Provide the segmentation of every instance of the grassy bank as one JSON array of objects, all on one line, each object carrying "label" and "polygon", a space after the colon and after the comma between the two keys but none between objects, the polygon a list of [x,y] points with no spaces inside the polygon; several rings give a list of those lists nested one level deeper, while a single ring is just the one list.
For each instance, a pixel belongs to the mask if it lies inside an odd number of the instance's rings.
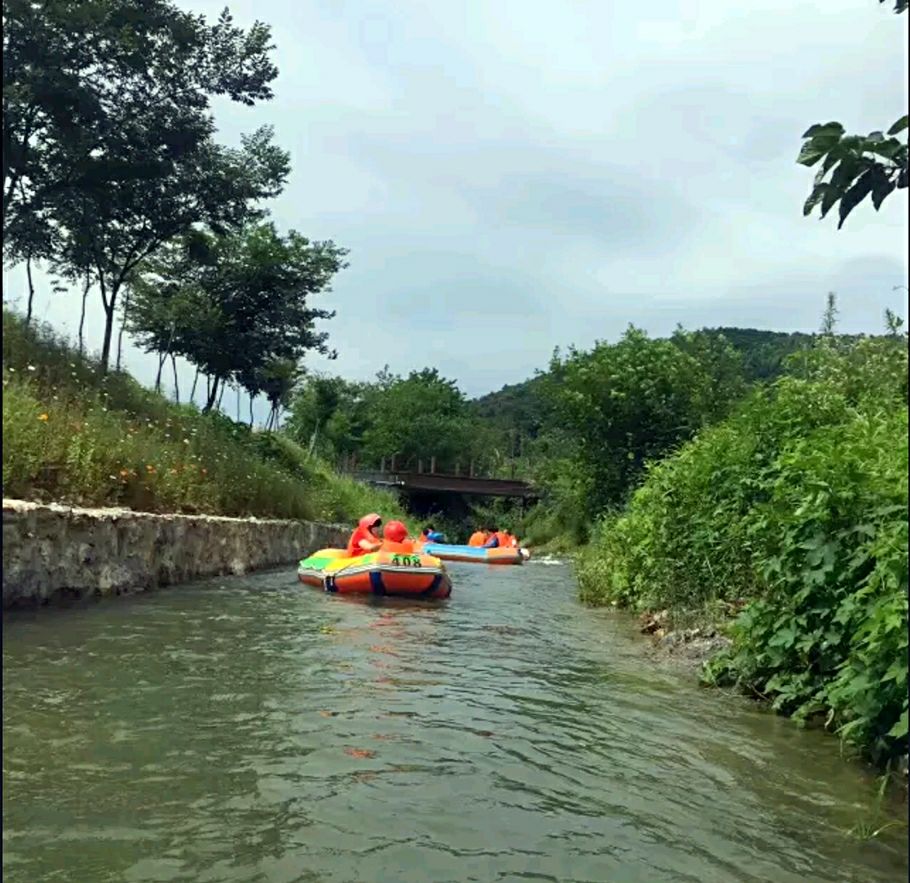
[{"label": "grassy bank", "polygon": [[905,336],[839,345],[829,341],[791,359],[789,376],[753,393],[729,419],[705,430],[670,457],[653,466],[625,510],[602,521],[578,565],[581,598],[592,604],[612,603],[640,610],[667,610],[672,624],[725,623],[733,646],[706,665],[707,681],[739,686],[799,720],[822,722],[868,759],[883,766],[907,754],[908,468],[907,353]]},{"label": "grassy bank", "polygon": [[126,372],[101,374],[94,359],[83,356],[47,327],[26,327],[21,318],[3,310],[3,490],[5,496],[86,506],[125,506],[140,511],[290,518],[351,522],[367,511],[378,511],[386,517],[406,517],[395,496],[339,476],[323,464],[309,459],[299,446],[280,434],[256,432],[217,413],[203,414],[193,405],[178,405],[141,385]]}]

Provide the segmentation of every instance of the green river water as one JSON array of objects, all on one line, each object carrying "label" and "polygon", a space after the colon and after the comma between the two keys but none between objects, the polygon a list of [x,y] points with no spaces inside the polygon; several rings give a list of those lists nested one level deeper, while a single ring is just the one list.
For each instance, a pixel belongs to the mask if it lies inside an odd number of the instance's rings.
[{"label": "green river water", "polygon": [[434,605],[353,601],[299,586],[291,571],[211,581],[137,597],[7,616],[3,628],[3,876],[6,883],[185,881],[288,883],[295,881],[693,881],[869,881],[904,881],[908,868],[906,830],[896,827],[865,843],[843,832],[872,813],[876,784],[862,769],[839,759],[837,741],[763,712],[745,699],[697,687],[691,675],[648,660],[648,646],[624,618],[579,607],[568,568],[533,562],[517,568],[452,567],[456,587],[450,602]]}]

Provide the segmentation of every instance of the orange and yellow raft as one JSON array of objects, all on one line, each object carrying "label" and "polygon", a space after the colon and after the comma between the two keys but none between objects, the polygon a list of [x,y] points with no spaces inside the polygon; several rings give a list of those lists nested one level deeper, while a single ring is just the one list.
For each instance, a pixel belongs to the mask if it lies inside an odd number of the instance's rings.
[{"label": "orange and yellow raft", "polygon": [[422,552],[397,551],[386,547],[375,553],[348,558],[346,550],[334,549],[323,549],[301,561],[298,570],[298,578],[303,583],[322,588],[327,592],[343,594],[363,594],[424,599],[444,599],[451,595],[452,583],[443,563],[437,558]]}]

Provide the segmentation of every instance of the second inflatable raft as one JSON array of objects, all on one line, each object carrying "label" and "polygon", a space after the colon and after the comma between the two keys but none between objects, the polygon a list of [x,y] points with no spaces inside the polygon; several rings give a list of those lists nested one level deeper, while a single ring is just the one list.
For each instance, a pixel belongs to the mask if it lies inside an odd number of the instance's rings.
[{"label": "second inflatable raft", "polygon": [[516,565],[521,564],[529,557],[527,551],[516,547],[506,547],[488,548],[463,545],[456,545],[428,543],[422,546],[422,552],[445,561],[453,561],[471,563]]}]

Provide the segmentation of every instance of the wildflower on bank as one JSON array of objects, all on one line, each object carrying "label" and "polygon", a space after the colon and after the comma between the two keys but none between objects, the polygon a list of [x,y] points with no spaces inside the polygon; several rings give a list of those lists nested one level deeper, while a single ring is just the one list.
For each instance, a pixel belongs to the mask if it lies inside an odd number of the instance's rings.
[{"label": "wildflower on bank", "polygon": [[50,419],[48,413],[43,413],[38,416],[38,420],[42,422],[46,422]]}]

